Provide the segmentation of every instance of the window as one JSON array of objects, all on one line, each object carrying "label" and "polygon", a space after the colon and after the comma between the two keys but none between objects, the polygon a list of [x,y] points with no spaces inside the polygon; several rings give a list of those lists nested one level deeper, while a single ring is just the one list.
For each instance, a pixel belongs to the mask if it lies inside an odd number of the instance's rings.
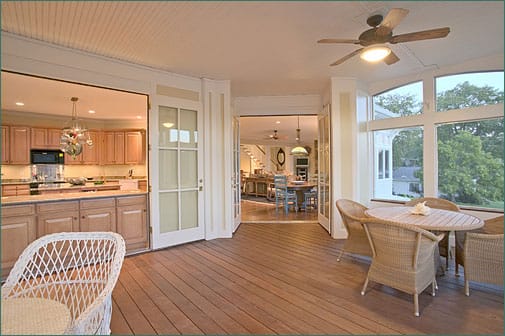
[{"label": "window", "polygon": [[[431,78],[427,75],[422,82],[418,82],[380,93],[373,97],[374,119],[368,122],[368,130],[372,131],[374,164],[373,177],[373,196],[380,199],[405,200],[416,197],[427,196],[436,196],[450,200],[464,207],[475,207],[504,210],[504,119],[503,115],[504,91],[504,71],[492,72],[477,72]],[[414,91],[406,89],[421,86]],[[435,89],[425,90],[433,87],[434,79]],[[393,175],[387,178],[388,171]],[[451,113],[439,113],[451,110]],[[428,107],[422,111],[422,106]],[[409,116],[416,114],[414,118]]]},{"label": "window", "polygon": [[503,209],[504,203],[504,170],[503,151],[504,145],[503,128],[503,118],[459,123],[444,124],[437,127],[438,149],[438,189],[439,197],[447,199],[459,204],[491,208]]},{"label": "window", "polygon": [[422,113],[422,103],[423,91],[422,82],[415,82],[382,93],[378,95],[373,96],[374,119],[382,119],[399,117],[420,114]]},{"label": "window", "polygon": [[436,100],[437,112],[451,110],[462,109],[479,106],[503,103],[504,99],[504,72],[482,72],[480,73],[469,73],[439,77],[435,80],[436,90]]},{"label": "window", "polygon": [[393,129],[374,131],[374,143],[376,155],[376,170],[374,185],[374,198],[405,200],[419,196],[419,190],[414,193],[410,190],[410,183],[422,184],[422,173],[423,135],[422,128],[418,127],[410,128]]}]

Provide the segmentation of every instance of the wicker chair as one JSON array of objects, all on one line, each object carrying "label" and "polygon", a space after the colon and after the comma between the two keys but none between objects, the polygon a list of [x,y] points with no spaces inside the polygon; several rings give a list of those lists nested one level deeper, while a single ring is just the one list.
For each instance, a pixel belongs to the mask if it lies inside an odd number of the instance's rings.
[{"label": "wicker chair", "polygon": [[110,232],[77,232],[73,233],[57,233],[44,236],[31,243],[23,252],[15,264],[2,288],[2,301],[17,298],[32,298],[37,297],[55,300],[67,306],[70,312],[71,322],[66,334],[110,334],[110,322],[112,311],[112,291],[117,281],[125,254],[125,244],[123,239],[119,234]]},{"label": "wicker chair", "polygon": [[336,205],[341,215],[343,222],[348,234],[348,236],[340,253],[336,260],[339,261],[344,252],[352,253],[372,257],[372,251],[367,237],[362,225],[362,221],[366,219],[365,211],[368,208],[361,204],[347,199],[341,199],[336,201]]},{"label": "wicker chair", "polygon": [[504,282],[504,234],[485,234],[468,232],[466,236],[464,248],[464,266],[465,288],[465,295],[469,297],[469,281],[484,282],[503,286]]},{"label": "wicker chair", "polygon": [[[419,203],[426,201],[426,206],[433,208],[459,212],[460,210],[457,204],[447,200],[439,198],[429,197],[423,197],[421,198],[413,199],[405,203],[406,206],[414,206]],[[444,232],[445,234],[444,238],[440,242],[438,246],[439,255],[446,258],[446,270],[449,266],[450,249],[449,244],[449,232]],[[434,231],[433,234],[438,234],[442,233],[442,232]]]},{"label": "wicker chair", "polygon": [[437,244],[443,237],[443,235],[436,236],[430,232],[414,226],[374,219],[366,219],[363,225],[369,239],[373,254],[372,262],[367,275],[361,294],[365,295],[367,285],[370,280],[389,286],[414,296],[414,315],[419,317],[418,295],[424,291],[431,283],[432,287],[432,293],[434,297],[436,285],[434,261],[434,255]]}]

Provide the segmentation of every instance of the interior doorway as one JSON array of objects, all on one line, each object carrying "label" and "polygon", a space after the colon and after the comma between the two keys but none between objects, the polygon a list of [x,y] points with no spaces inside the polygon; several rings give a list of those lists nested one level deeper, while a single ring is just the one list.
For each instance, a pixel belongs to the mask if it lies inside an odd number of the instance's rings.
[{"label": "interior doorway", "polygon": [[[286,115],[278,116],[273,115],[269,116],[246,116],[240,117],[240,163],[241,223],[254,222],[318,222],[317,196],[313,199],[311,204],[305,202],[305,193],[311,191],[317,195],[318,173],[318,115]],[[294,205],[286,212],[283,206],[276,204],[273,178],[275,174],[285,175],[289,182],[307,186],[299,188],[297,192],[299,198],[296,210]],[[291,154],[292,149],[299,146],[306,150],[306,154],[296,155]]]}]

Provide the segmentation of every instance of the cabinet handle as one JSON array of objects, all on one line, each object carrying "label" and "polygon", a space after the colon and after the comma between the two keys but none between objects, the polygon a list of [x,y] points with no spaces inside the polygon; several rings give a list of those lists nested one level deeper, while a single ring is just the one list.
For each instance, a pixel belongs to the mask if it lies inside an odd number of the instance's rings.
[{"label": "cabinet handle", "polygon": [[77,220],[78,218],[79,217],[74,217],[74,220]]},{"label": "cabinet handle", "polygon": [[85,219],[85,216],[82,216],[82,219]]}]

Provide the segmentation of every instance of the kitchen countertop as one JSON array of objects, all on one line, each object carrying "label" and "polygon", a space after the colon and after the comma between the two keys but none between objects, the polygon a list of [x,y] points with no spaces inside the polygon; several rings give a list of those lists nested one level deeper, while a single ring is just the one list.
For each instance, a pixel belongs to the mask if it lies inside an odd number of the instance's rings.
[{"label": "kitchen countertop", "polygon": [[[39,183],[43,183],[45,182],[37,181],[33,181],[30,179],[2,179],[1,181],[1,185],[8,185],[12,184],[16,185],[23,184],[29,184],[33,182]],[[105,182],[117,182],[120,180],[125,180],[130,178],[123,176],[106,176],[105,179]],[[142,180],[146,180],[146,176],[135,176],[131,179],[140,181]],[[91,180],[86,181],[92,183],[95,181],[103,181],[104,179],[100,178],[95,178]],[[44,183],[51,183],[51,181],[47,181]],[[56,183],[61,183],[61,181],[57,181]]]},{"label": "kitchen countertop", "polygon": [[139,190],[109,190],[105,191],[90,192],[60,193],[56,193],[37,195],[15,196],[11,196],[1,197],[1,205],[10,205],[29,204],[54,201],[65,201],[85,199],[113,197],[121,197],[137,195],[144,195],[148,193],[147,191]]}]

